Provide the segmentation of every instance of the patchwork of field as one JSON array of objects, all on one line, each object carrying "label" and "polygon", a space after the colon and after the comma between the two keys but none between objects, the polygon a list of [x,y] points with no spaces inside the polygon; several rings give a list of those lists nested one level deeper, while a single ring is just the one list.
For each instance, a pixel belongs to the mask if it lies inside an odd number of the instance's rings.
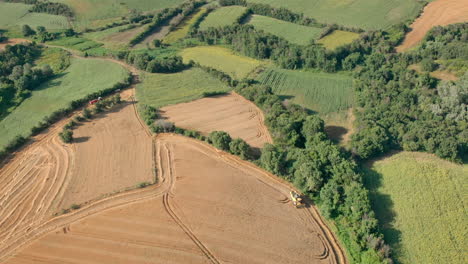
[{"label": "patchwork of field", "polygon": [[204,66],[207,66],[225,72],[235,79],[241,79],[245,77],[259,66],[263,64],[261,61],[243,56],[236,55],[230,50],[226,48],[215,46],[197,46],[199,47],[188,48],[183,50],[180,55],[181,55],[186,63],[192,60]]},{"label": "patchwork of field", "polygon": [[96,27],[105,25],[105,24],[120,20],[122,16],[128,15],[132,9],[139,11],[152,11],[164,8],[177,6],[185,0],[160,0],[156,1],[152,0],[141,0],[137,1],[131,0],[54,0],[54,2],[59,2],[64,3],[71,7],[75,13],[77,18],[74,24],[80,28],[89,27]]},{"label": "patchwork of field", "polygon": [[251,15],[247,23],[253,25],[256,29],[264,31],[283,38],[290,42],[302,45],[308,44],[319,36],[323,29],[319,28],[300,25],[264,16],[256,15]]},{"label": "patchwork of field", "polygon": [[201,8],[196,12],[195,12],[188,16],[179,24],[178,24],[176,28],[164,37],[163,42],[166,43],[173,43],[185,37],[189,31],[191,25],[196,22],[196,20],[206,12],[206,8]]},{"label": "patchwork of field", "polygon": [[267,128],[265,127],[263,113],[251,102],[236,93],[229,93],[229,94],[210,97],[200,99],[190,102],[173,105],[161,108],[162,116],[168,119],[168,121],[173,122],[176,126],[188,129],[199,131],[206,135],[213,131],[224,131],[230,134],[234,138],[242,138],[251,146],[255,148],[262,148],[265,143],[273,143]]},{"label": "patchwork of field", "polygon": [[414,19],[418,14],[424,3],[411,0],[316,0],[312,1],[308,0],[291,0],[287,1],[279,0],[250,0],[249,2],[268,4],[275,7],[283,7],[298,13],[303,13],[307,16],[315,19],[323,23],[334,23],[347,26],[361,28],[369,30],[386,28],[392,25]]},{"label": "patchwork of field", "polygon": [[[158,173],[161,179],[159,185],[142,189],[111,199],[93,207],[83,208],[67,218],[55,221],[54,231],[38,239],[9,259],[6,263],[53,263],[57,262],[86,263],[147,263],[156,260],[165,263],[332,263],[345,263],[344,255],[313,207],[298,209],[291,205],[288,198],[290,188],[279,179],[238,158],[221,152],[202,142],[176,135],[160,135],[156,138]],[[106,205],[114,202],[112,208]]]},{"label": "patchwork of field", "polygon": [[412,30],[407,34],[402,44],[396,48],[398,52],[402,52],[416,46],[424,37],[429,30],[435,26],[444,26],[450,24],[464,22],[468,22],[468,3],[464,0],[436,0],[428,4],[425,8],[421,16],[415,20],[411,27]]},{"label": "patchwork of field", "polygon": [[5,28],[17,26],[21,26],[26,24],[34,28],[38,26],[43,26],[50,30],[63,29],[69,27],[67,18],[63,16],[53,15],[41,13],[29,13],[28,10],[33,6],[19,3],[10,3],[0,2],[0,27]]},{"label": "patchwork of field", "polygon": [[119,82],[124,80],[128,75],[127,71],[121,66],[107,61],[96,59],[82,59],[74,58],[69,68],[57,77],[45,83],[33,91],[31,96],[23,101],[13,112],[0,121],[0,129],[2,132],[2,137],[0,137],[0,148],[3,148],[18,135],[26,136],[30,134],[31,129],[42,121],[45,117],[58,110],[67,107],[70,102],[84,97],[88,94],[108,88]]},{"label": "patchwork of field", "polygon": [[304,107],[317,112],[322,115],[335,112],[346,110],[353,106],[354,101],[353,96],[352,78],[346,75],[287,70],[274,68],[268,68],[256,78],[263,84],[271,86],[275,93]]},{"label": "patchwork of field", "polygon": [[181,72],[169,74],[160,74],[156,73],[152,74],[146,73],[142,76],[142,83],[137,86],[137,98],[139,103],[149,105],[158,108],[163,106],[185,102],[201,98],[205,94],[223,92],[227,92],[231,88],[202,70],[197,68],[192,68]]},{"label": "patchwork of field", "polygon": [[236,22],[236,19],[240,17],[246,8],[241,6],[224,6],[226,7],[221,7],[215,10],[208,15],[203,21],[200,25],[200,30],[205,30],[211,27],[219,27],[231,25]]},{"label": "patchwork of field", "polygon": [[334,30],[331,34],[329,34],[317,41],[319,43],[323,44],[326,49],[331,50],[343,45],[348,44],[355,40],[359,38],[359,34],[357,33],[338,30]]},{"label": "patchwork of field", "polygon": [[438,158],[433,155],[424,153],[401,152],[373,163],[365,176],[365,183],[371,189],[370,196],[372,203],[386,240],[391,246],[398,263],[426,264],[447,263],[462,264],[468,261],[465,253],[467,232],[466,224],[467,216],[467,198],[468,189],[466,183],[468,179],[468,165],[458,165]]}]

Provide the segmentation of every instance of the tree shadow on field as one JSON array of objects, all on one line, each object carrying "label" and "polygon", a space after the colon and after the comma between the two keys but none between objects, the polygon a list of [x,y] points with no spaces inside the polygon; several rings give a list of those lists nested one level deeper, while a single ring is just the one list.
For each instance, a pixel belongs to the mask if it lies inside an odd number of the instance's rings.
[{"label": "tree shadow on field", "polygon": [[380,231],[383,232],[385,243],[390,245],[394,254],[391,254],[395,264],[401,263],[398,259],[399,255],[402,249],[401,240],[401,231],[395,228],[395,218],[397,214],[394,210],[394,204],[390,195],[381,193],[378,189],[382,186],[382,174],[372,169],[372,163],[366,164],[366,168],[362,168],[363,182],[366,187],[369,191],[369,198],[371,202],[371,206],[377,218]]},{"label": "tree shadow on field", "polygon": [[58,80],[69,73],[63,72],[65,73],[61,73],[57,74],[46,82],[40,85],[38,88],[37,88],[33,90],[38,91],[54,87],[60,86],[62,83],[63,82]]},{"label": "tree shadow on field", "polygon": [[73,139],[73,143],[82,143],[87,141],[91,138],[88,136],[84,136],[82,137],[78,137]]},{"label": "tree shadow on field", "polygon": [[342,141],[344,138],[344,136],[348,131],[349,130],[344,127],[340,126],[325,126],[325,132],[333,142],[337,143]]}]

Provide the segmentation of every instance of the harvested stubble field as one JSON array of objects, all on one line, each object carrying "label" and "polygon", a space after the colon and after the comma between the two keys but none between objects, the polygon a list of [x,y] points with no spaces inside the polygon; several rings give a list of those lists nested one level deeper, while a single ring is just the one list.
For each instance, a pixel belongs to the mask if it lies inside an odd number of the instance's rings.
[{"label": "harvested stubble field", "polygon": [[256,29],[264,31],[283,38],[293,43],[301,45],[305,45],[311,43],[311,41],[316,39],[319,36],[323,29],[322,28],[306,26],[301,25],[276,19],[264,16],[257,15],[253,15],[249,17],[248,24],[253,25]]},{"label": "harvested stubble field", "polygon": [[466,253],[467,239],[467,196],[468,164],[460,165],[443,160],[431,154],[414,152],[401,152],[370,163],[364,178],[364,182],[370,190],[370,198],[377,217],[385,238],[391,245],[398,262],[404,264],[428,264],[445,263],[462,264],[468,261]]},{"label": "harvested stubble field", "polygon": [[70,102],[81,98],[89,94],[105,89],[110,88],[115,84],[127,78],[128,74],[126,70],[121,66],[111,62],[99,59],[85,59],[73,58],[70,66],[56,78],[50,80],[34,90],[29,98],[25,99],[22,103],[0,122],[0,130],[3,134],[0,138],[0,148],[4,148],[8,143],[18,135],[28,136],[33,127],[39,124],[45,117],[58,110],[67,107]]},{"label": "harvested stubble field", "polygon": [[[37,135],[34,141],[16,154],[12,159],[1,164],[0,175],[0,196],[2,197],[0,209],[0,262],[13,251],[37,235],[47,232],[52,225],[48,225],[62,209],[67,209],[73,204],[81,204],[102,198],[106,195],[130,188],[134,188],[138,183],[154,181],[153,169],[152,140],[146,127],[140,122],[132,105],[128,103],[114,111],[103,114],[95,120],[85,122],[75,130],[76,137],[73,145],[67,145],[62,143],[58,135],[62,127],[69,120],[63,120],[52,127],[44,134]],[[66,218],[66,214],[57,218]]]},{"label": "harvested stubble field", "polygon": [[423,12],[419,18],[417,18],[411,26],[411,31],[406,36],[402,44],[396,48],[398,52],[402,52],[416,46],[424,37],[429,30],[435,26],[444,26],[450,24],[464,22],[468,21],[468,2],[465,0],[437,0],[430,3],[424,8]]},{"label": "harvested stubble field", "polygon": [[288,200],[289,186],[251,164],[217,150],[202,142],[180,136],[163,134],[156,138],[159,184],[124,194],[96,205],[92,205],[54,223],[54,231],[40,238],[9,259],[6,263],[41,263],[62,262],[85,263],[148,263],[156,261],[166,263],[345,263],[344,256],[330,232],[323,223],[314,208],[295,209]]},{"label": "harvested stubble field", "polygon": [[213,131],[224,131],[230,134],[234,138],[242,138],[251,146],[257,148],[262,148],[265,143],[273,143],[267,128],[265,127],[263,113],[251,102],[235,93],[230,94],[204,98],[190,102],[173,105],[161,108],[162,116],[168,119],[168,121],[175,123],[176,126],[188,129],[199,131],[206,135]]},{"label": "harvested stubble field", "polygon": [[236,19],[240,17],[246,8],[241,6],[224,6],[226,7],[221,7],[217,9],[212,12],[204,19],[200,25],[200,30],[205,30],[211,27],[221,27],[231,25],[236,22]]},{"label": "harvested stubble field", "polygon": [[338,24],[353,27],[357,27],[369,30],[386,28],[394,24],[398,24],[407,20],[412,20],[417,16],[423,5],[423,1],[409,0],[313,0],[291,0],[287,1],[281,0],[249,0],[249,2],[268,4],[275,7],[283,7],[298,13],[303,13],[307,16],[315,19],[319,22],[331,24],[335,23]]},{"label": "harvested stubble field", "polygon": [[204,66],[207,66],[225,72],[235,79],[241,79],[245,77],[259,66],[263,64],[261,61],[247,57],[234,54],[230,49],[216,46],[196,46],[198,47],[188,48],[183,50],[180,55],[181,55],[186,63],[192,60]]},{"label": "harvested stubble field", "polygon": [[352,32],[343,31],[339,30],[335,30],[330,34],[329,34],[316,42],[323,44],[326,49],[332,50],[340,46],[351,43],[353,41],[358,38],[359,38],[359,34]]}]

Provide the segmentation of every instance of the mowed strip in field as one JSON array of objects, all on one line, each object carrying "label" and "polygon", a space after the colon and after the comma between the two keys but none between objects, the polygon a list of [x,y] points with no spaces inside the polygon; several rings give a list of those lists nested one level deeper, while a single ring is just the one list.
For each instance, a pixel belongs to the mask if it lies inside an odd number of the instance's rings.
[{"label": "mowed strip in field", "polygon": [[468,185],[468,165],[458,165],[441,159],[431,154],[412,152],[402,152],[372,163],[364,177],[364,182],[370,190],[370,198],[386,242],[390,244],[393,251],[393,255],[400,264],[432,264],[445,263],[460,264],[467,263],[466,247],[467,239],[467,231]]},{"label": "mowed strip in field", "polygon": [[162,179],[160,188],[164,191],[151,190],[157,196],[112,209],[98,212],[77,222],[61,226],[51,233],[42,237],[8,260],[6,264],[27,263],[53,263],[60,262],[83,263],[147,263],[151,262],[168,263],[346,263],[343,254],[330,232],[323,224],[313,207],[297,209],[289,202],[289,187],[273,176],[266,173],[251,164],[217,150],[205,143],[175,135],[159,135],[156,142],[157,148],[158,174]]},{"label": "mowed strip in field", "polygon": [[257,148],[262,148],[265,143],[272,143],[272,140],[267,129],[264,124],[264,118],[262,112],[251,102],[236,93],[204,98],[190,102],[173,105],[161,108],[162,116],[168,119],[168,121],[173,122],[176,126],[188,129],[199,131],[206,135],[213,131],[224,131],[230,134],[234,138],[242,138],[251,146]]},{"label": "mowed strip in field", "polygon": [[253,25],[256,29],[261,30],[283,38],[291,42],[296,44],[303,45],[310,44],[311,40],[315,40],[319,36],[323,29],[316,27],[305,26],[272,18],[264,16],[256,15],[251,15],[247,23]]},{"label": "mowed strip in field", "polygon": [[57,135],[69,120],[63,120],[55,125],[45,134],[41,134],[35,137],[35,142],[27,146],[6,163],[1,164],[0,175],[0,230],[0,261],[14,249],[50,228],[47,224],[56,214],[60,214],[62,209],[68,209],[73,204],[82,205],[92,200],[103,199],[107,195],[130,188],[135,188],[140,182],[153,182],[155,178],[153,171],[154,166],[151,136],[146,131],[146,127],[140,122],[132,105],[127,102],[114,111],[105,113],[91,121],[81,123],[75,130],[75,140],[73,144],[64,144]]},{"label": "mowed strip in field", "polygon": [[205,30],[211,27],[221,27],[231,25],[236,22],[236,19],[239,18],[246,9],[245,7],[239,6],[225,6],[217,9],[212,12],[204,19],[200,25],[199,30]]},{"label": "mowed strip in field", "polygon": [[424,37],[429,30],[435,26],[444,26],[450,24],[464,22],[468,22],[468,2],[465,0],[436,0],[428,4],[425,8],[421,16],[415,20],[411,27],[412,30],[407,34],[402,44],[396,48],[398,52],[402,52],[416,46]]},{"label": "mowed strip in field", "polygon": [[241,79],[248,76],[254,69],[263,64],[261,61],[243,56],[236,55],[230,50],[226,48],[215,46],[197,46],[199,47],[188,48],[183,50],[180,55],[183,57],[184,62],[188,63],[191,59],[192,60],[204,66],[207,66],[224,72],[235,79]]}]

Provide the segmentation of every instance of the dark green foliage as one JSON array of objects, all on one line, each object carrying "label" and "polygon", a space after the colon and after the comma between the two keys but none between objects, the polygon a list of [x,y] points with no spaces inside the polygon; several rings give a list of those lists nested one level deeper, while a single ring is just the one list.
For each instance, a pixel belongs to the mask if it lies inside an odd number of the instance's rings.
[{"label": "dark green foliage", "polygon": [[437,64],[430,58],[426,58],[428,59],[423,59],[421,62],[421,69],[424,71],[431,72],[437,69]]},{"label": "dark green foliage", "polygon": [[139,183],[137,187],[140,188],[144,188],[150,185],[150,183],[148,182],[143,182]]},{"label": "dark green foliage", "polygon": [[82,112],[82,116],[86,119],[90,119],[92,117],[92,113],[90,109],[88,108],[84,108]]},{"label": "dark green foliage", "polygon": [[250,146],[242,139],[238,138],[233,140],[229,143],[229,149],[230,153],[238,156],[245,160],[251,159],[251,154],[250,156],[251,150]]},{"label": "dark green foliage", "polygon": [[231,139],[230,135],[223,131],[214,131],[210,133],[208,139],[209,137],[210,142],[217,148],[225,151],[229,151],[230,149],[230,144],[232,139]]},{"label": "dark green foliage", "polygon": [[22,34],[27,37],[28,36],[35,35],[36,33],[30,26],[25,24],[25,25],[22,26]]},{"label": "dark green foliage", "polygon": [[158,117],[158,110],[155,108],[151,106],[147,105],[140,105],[139,109],[139,113],[141,117],[148,126],[149,126],[153,125],[155,121]]},{"label": "dark green foliage", "polygon": [[76,210],[81,208],[81,206],[77,204],[72,204],[71,207],[72,210]]},{"label": "dark green foliage", "polygon": [[66,4],[44,1],[46,2],[36,2],[32,8],[31,7],[30,12],[46,13],[56,15],[62,15],[70,18],[74,16],[73,10],[68,6]]},{"label": "dark green foliage", "polygon": [[189,65],[184,65],[182,57],[178,56],[173,56],[167,57],[157,58],[147,53],[129,53],[125,55],[127,63],[135,65],[139,69],[147,71],[153,73],[170,73],[179,72],[189,67]]},{"label": "dark green foliage", "polygon": [[245,0],[219,0],[219,4],[222,6],[228,6],[235,5],[246,6],[247,4]]},{"label": "dark green foliage", "polygon": [[284,176],[286,172],[286,156],[285,152],[281,151],[280,148],[274,145],[270,144],[265,144],[262,150],[262,153],[260,158],[260,162],[263,168],[272,173],[277,175]]},{"label": "dark green foliage", "polygon": [[71,143],[73,140],[73,131],[70,129],[68,129],[64,128],[62,132],[59,133],[60,138],[61,138],[64,143]]},{"label": "dark green foliage", "polygon": [[153,42],[154,47],[158,48],[162,46],[162,41],[159,39],[154,39]]}]

